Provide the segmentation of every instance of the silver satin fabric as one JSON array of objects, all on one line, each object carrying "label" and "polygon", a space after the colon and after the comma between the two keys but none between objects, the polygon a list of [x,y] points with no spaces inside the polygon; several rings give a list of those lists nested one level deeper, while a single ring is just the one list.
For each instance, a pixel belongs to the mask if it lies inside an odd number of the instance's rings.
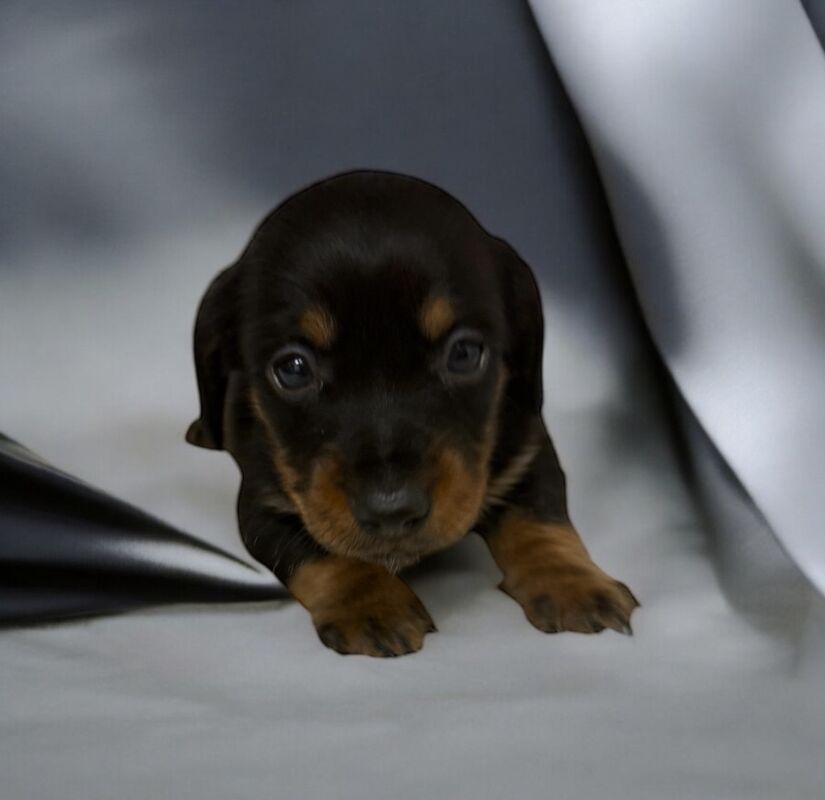
[{"label": "silver satin fabric", "polygon": [[[691,0],[654,4],[632,0],[579,3],[533,0],[532,8],[593,148],[642,310],[659,352],[697,423],[688,425],[699,473],[716,525],[721,564],[730,584],[754,597],[766,572],[779,576],[786,587],[795,580],[794,569],[765,532],[771,530],[792,562],[821,591],[825,591],[825,527],[822,489],[825,485],[825,166],[825,56],[802,4],[757,0]],[[701,451],[714,449],[732,472],[727,493],[719,488],[726,482]],[[746,506],[734,519],[733,505]],[[758,585],[743,586],[743,575]]]},{"label": "silver satin fabric", "polygon": [[[640,190],[620,195],[598,139],[587,142],[526,8],[508,1],[398,3],[160,4],[139,5],[5,4],[0,29],[0,85],[4,102],[4,215],[0,251],[0,408],[3,429],[66,470],[243,559],[233,511],[238,475],[229,457],[185,446],[182,437],[197,408],[189,339],[195,304],[209,278],[243,246],[255,221],[276,202],[310,180],[353,166],[373,166],[417,173],[462,197],[490,230],[510,240],[539,273],[546,313],[546,416],[569,477],[571,512],[597,562],[630,585],[644,604],[634,619],[635,637],[540,635],[495,586],[500,577],[480,541],[472,537],[409,577],[440,627],[419,655],[387,661],[340,657],[320,647],[304,610],[291,602],[168,608],[0,635],[0,772],[3,797],[99,799],[313,797],[579,798],[820,800],[825,779],[824,609],[799,550],[786,559],[774,543],[788,521],[769,508],[686,381],[707,360],[713,400],[721,404],[733,375],[712,342],[715,324],[724,349],[763,331],[729,330],[766,299],[750,286],[729,322],[714,303],[722,269],[708,289],[697,253],[717,241],[710,230],[686,230],[672,180],[654,198],[669,258],[648,292],[649,244],[631,245],[634,216],[650,221]],[[749,63],[751,39],[730,36],[710,4],[594,3],[535,5],[542,28],[564,29],[571,42],[547,41],[589,137],[594,116],[621,132],[620,120],[584,108],[601,97],[597,79],[573,83],[593,28],[605,21],[599,44],[633,53],[646,28],[635,12],[644,6],[653,25],[666,6],[687,15],[660,40],[659,82],[678,89],[665,67],[689,57],[685,30],[705,26],[705,55]],[[731,224],[757,220],[752,236],[777,248],[775,225],[806,231],[808,203],[781,179],[768,193],[736,191]],[[758,4],[737,19],[766,43],[790,26],[781,46],[794,58],[815,43],[795,3]],[[646,159],[625,143],[646,191],[656,189],[673,136],[656,139],[639,123]],[[798,295],[800,321],[789,318],[785,376],[798,369],[815,304],[813,282]],[[716,148],[745,129],[716,130],[718,104],[704,116],[708,158],[739,187],[757,175],[716,157]],[[654,287],[665,308],[680,310],[669,352],[651,315]],[[692,104],[717,89],[729,102],[736,72],[719,68],[690,95]],[[639,77],[631,102],[657,126],[655,80]],[[753,402],[724,406],[739,444],[765,432],[744,424]],[[787,236],[787,264],[803,263],[809,238]],[[698,215],[714,198],[682,188],[687,207]],[[785,286],[754,270],[783,308]],[[795,414],[809,408],[791,385],[783,390]],[[758,458],[792,459],[773,439]],[[662,353],[684,402],[676,401],[657,353]],[[682,177],[711,180],[701,163]],[[743,254],[765,258],[742,234]],[[624,187],[641,180],[625,167]]]}]

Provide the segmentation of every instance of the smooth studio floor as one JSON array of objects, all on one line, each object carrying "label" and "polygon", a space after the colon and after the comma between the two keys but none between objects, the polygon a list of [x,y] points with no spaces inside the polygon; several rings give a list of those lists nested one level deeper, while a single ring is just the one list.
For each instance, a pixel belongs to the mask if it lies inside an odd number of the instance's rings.
[{"label": "smooth studio floor", "polygon": [[[540,634],[528,625],[517,605],[496,590],[497,572],[479,539],[471,537],[409,578],[440,627],[418,655],[390,660],[338,656],[320,645],[305,611],[293,603],[154,609],[111,618],[0,634],[0,792],[7,800],[188,798],[363,797],[695,798],[819,800],[825,783],[822,660],[789,634],[761,632],[729,607],[717,583],[708,541],[681,478],[658,406],[656,387],[636,346],[597,334],[553,296],[548,295],[547,415],[570,480],[573,516],[600,565],[632,586],[644,606],[634,616],[635,637]],[[12,435],[57,465],[235,553],[243,554],[234,523],[235,467],[228,456],[195,449],[182,440],[197,407],[188,336],[197,298],[222,257],[229,259],[247,234],[246,222],[123,252],[89,252],[74,256],[90,279],[35,263],[4,280],[0,371],[4,376],[3,424]],[[111,258],[135,268],[106,272]]]}]

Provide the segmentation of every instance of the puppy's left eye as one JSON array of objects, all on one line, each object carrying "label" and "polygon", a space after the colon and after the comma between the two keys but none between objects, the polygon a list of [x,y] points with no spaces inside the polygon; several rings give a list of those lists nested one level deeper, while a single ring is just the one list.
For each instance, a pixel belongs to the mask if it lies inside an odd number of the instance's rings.
[{"label": "puppy's left eye", "polygon": [[303,356],[297,355],[293,355],[286,359],[275,367],[275,374],[279,383],[283,388],[290,389],[302,388],[310,382],[312,378],[312,373],[306,360]]},{"label": "puppy's left eye", "polygon": [[486,361],[486,352],[483,341],[478,335],[459,332],[448,344],[446,367],[448,372],[458,376],[470,376],[482,370]]},{"label": "puppy's left eye", "polygon": [[271,375],[277,388],[283,393],[298,394],[315,386],[317,382],[316,374],[312,357],[308,354],[301,351],[293,350],[276,355],[270,366]]}]

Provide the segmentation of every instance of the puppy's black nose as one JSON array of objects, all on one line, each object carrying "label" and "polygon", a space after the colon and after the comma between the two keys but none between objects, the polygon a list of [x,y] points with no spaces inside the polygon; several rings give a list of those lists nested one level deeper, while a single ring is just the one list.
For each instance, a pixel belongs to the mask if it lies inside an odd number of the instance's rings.
[{"label": "puppy's black nose", "polygon": [[410,533],[424,521],[430,511],[430,503],[426,492],[414,486],[404,486],[390,491],[374,489],[365,492],[354,502],[354,512],[357,520],[367,531],[388,536],[398,536]]}]

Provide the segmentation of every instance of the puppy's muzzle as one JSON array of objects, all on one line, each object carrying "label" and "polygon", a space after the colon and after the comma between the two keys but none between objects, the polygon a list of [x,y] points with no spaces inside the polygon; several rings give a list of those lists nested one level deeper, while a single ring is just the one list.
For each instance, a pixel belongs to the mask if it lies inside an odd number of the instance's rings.
[{"label": "puppy's muzzle", "polygon": [[354,516],[363,530],[373,535],[388,539],[400,538],[415,532],[423,525],[430,512],[430,499],[427,492],[413,484],[406,484],[388,490],[384,488],[371,488],[358,494],[352,502]]}]

